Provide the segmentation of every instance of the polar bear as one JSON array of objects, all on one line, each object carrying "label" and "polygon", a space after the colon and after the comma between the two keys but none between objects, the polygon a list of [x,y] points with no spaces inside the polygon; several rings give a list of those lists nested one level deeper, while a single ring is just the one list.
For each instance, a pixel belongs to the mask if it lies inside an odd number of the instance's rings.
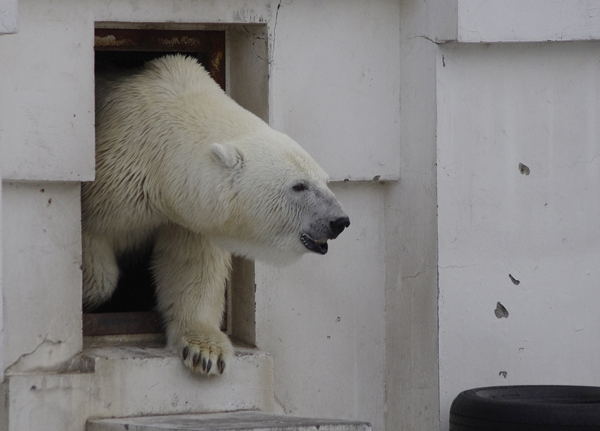
[{"label": "polar bear", "polygon": [[289,137],[272,129],[264,122],[231,100],[194,59],[178,55],[153,60],[134,74],[98,77],[96,92],[96,180],[82,185],[83,295],[84,308],[89,311],[106,301],[114,291],[119,277],[118,259],[127,252],[152,248],[151,268],[157,289],[157,307],[164,321],[169,346],[178,351],[187,367],[200,374],[222,374],[233,353],[231,342],[219,329],[224,307],[224,287],[230,270],[232,253],[254,259],[277,264],[290,263],[308,251],[324,255],[328,249],[327,240],[336,238],[351,222],[327,184],[329,178],[308,153]]}]

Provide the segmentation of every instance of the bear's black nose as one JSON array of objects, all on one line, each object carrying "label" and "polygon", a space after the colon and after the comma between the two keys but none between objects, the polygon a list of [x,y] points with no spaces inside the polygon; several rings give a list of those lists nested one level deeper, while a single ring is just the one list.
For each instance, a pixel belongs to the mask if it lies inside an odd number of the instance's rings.
[{"label": "bear's black nose", "polygon": [[345,216],[346,217],[341,217],[337,219],[330,222],[330,227],[332,231],[336,236],[340,234],[344,229],[350,225],[350,222],[349,217]]}]

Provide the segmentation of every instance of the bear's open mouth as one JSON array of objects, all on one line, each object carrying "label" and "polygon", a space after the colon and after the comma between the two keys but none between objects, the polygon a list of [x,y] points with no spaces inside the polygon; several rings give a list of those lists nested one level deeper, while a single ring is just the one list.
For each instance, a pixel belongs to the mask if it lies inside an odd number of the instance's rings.
[{"label": "bear's open mouth", "polygon": [[309,250],[323,255],[327,253],[328,249],[327,239],[321,240],[315,240],[306,234],[302,234],[300,239],[304,246]]}]

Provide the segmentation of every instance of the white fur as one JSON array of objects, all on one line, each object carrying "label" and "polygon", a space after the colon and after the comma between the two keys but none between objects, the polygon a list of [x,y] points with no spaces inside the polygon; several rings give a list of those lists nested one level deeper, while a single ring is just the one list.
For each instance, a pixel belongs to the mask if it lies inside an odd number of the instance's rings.
[{"label": "white fur", "polygon": [[[230,252],[275,263],[287,263],[307,252],[299,238],[306,231],[314,239],[326,238],[324,232],[332,219],[345,215],[327,185],[327,176],[311,157],[289,137],[273,130],[261,120],[232,101],[194,60],[180,56],[169,56],[154,61],[135,75],[98,78],[96,97],[96,180],[82,187],[84,263],[84,305],[91,309],[108,299],[114,290],[118,277],[117,258],[126,252],[154,244],[152,266],[157,288],[158,307],[165,321],[169,344],[183,353],[186,366],[204,374],[210,359],[210,374],[219,373],[219,367],[228,362],[233,352],[230,341],[219,329],[223,308],[224,286],[230,270]],[[306,184],[306,192],[295,192],[292,187],[299,182]]]}]

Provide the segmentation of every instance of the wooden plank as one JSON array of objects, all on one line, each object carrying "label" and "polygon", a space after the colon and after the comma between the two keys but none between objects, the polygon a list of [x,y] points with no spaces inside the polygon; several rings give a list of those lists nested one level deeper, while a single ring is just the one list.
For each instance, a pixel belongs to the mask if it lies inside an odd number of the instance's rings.
[{"label": "wooden plank", "polygon": [[146,312],[99,313],[83,313],[83,336],[90,336],[113,335],[122,334],[143,334],[160,333],[164,330],[159,313],[151,310]]}]

